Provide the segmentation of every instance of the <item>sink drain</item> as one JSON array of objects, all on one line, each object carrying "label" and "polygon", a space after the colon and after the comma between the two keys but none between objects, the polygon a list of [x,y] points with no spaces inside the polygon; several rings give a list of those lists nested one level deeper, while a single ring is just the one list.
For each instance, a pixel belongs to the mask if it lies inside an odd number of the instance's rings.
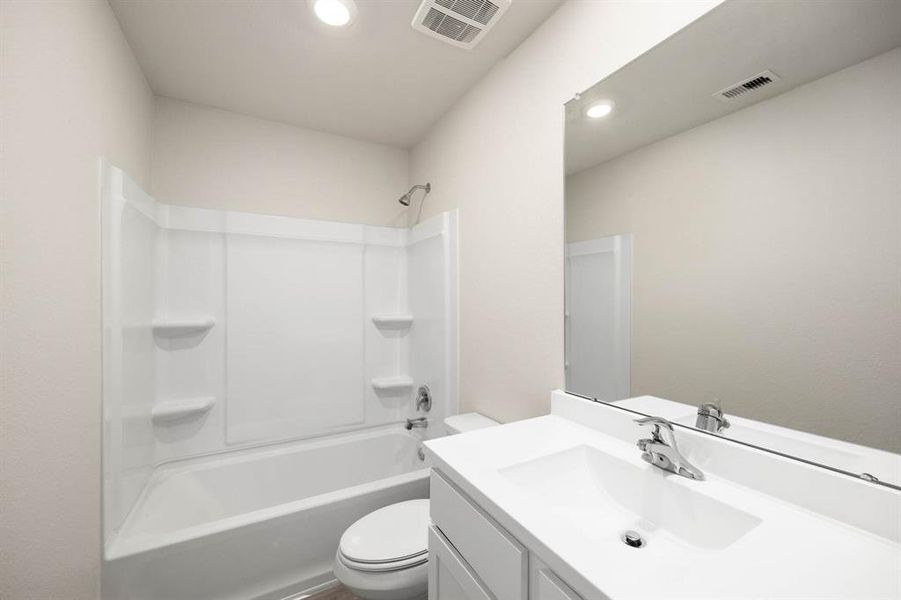
[{"label": "sink drain", "polygon": [[635,548],[640,548],[644,546],[645,542],[639,533],[631,530],[627,530],[622,536],[622,541],[628,546]]}]

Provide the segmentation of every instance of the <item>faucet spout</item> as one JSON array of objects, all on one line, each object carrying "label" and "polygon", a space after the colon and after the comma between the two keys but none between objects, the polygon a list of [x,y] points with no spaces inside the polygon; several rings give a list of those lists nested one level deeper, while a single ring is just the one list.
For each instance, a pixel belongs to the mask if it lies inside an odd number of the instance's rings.
[{"label": "faucet spout", "polygon": [[405,429],[409,431],[415,428],[428,428],[428,422],[427,418],[423,417],[417,418],[406,418]]}]

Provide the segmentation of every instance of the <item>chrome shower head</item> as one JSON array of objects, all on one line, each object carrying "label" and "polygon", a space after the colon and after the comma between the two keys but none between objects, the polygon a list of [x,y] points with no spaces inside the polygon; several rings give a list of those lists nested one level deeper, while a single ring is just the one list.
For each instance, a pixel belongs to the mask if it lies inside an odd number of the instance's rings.
[{"label": "chrome shower head", "polygon": [[430,192],[431,188],[430,182],[423,185],[419,184],[412,186],[410,190],[405,194],[399,198],[399,203],[405,206],[409,206],[411,201],[412,196],[415,191],[419,189],[423,189],[426,195]]}]

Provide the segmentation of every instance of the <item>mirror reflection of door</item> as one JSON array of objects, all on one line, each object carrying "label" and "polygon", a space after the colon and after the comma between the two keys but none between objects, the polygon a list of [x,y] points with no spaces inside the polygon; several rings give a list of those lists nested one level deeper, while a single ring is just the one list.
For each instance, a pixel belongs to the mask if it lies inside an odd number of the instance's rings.
[{"label": "mirror reflection of door", "polygon": [[628,398],[630,385],[630,307],[631,285],[631,233],[569,243],[566,246],[566,343],[567,347],[566,380],[568,390],[607,402]]}]

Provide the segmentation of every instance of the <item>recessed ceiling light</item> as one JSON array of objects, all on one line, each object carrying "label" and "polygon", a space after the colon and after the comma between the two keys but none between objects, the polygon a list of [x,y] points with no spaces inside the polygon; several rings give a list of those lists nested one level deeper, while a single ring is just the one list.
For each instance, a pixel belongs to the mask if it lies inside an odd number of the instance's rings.
[{"label": "recessed ceiling light", "polygon": [[331,26],[338,27],[346,25],[350,22],[355,13],[355,8],[353,0],[314,0],[313,5],[313,10],[318,19],[324,23]]},{"label": "recessed ceiling light", "polygon": [[611,102],[606,101],[593,104],[587,109],[586,114],[589,118],[596,119],[604,117],[608,115],[612,112],[613,106]]}]

